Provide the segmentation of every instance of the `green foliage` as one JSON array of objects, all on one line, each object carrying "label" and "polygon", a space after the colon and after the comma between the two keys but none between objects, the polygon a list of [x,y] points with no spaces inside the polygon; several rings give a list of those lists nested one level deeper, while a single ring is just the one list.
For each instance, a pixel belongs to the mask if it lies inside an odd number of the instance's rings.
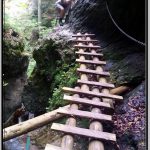
[{"label": "green foliage", "polygon": [[18,32],[21,37],[23,38],[23,42],[25,46],[24,49],[26,51],[32,51],[32,48],[29,41],[30,41],[31,33],[34,28],[38,27],[38,25],[36,19],[34,19],[29,16],[25,16],[21,18],[12,18],[7,14],[5,12],[4,25],[4,29],[7,29],[11,27],[14,31]]},{"label": "green foliage", "polygon": [[3,82],[3,87],[8,85],[8,84],[4,79]]},{"label": "green foliage", "polygon": [[62,117],[58,119],[57,118],[56,123],[58,123],[65,124],[66,122],[66,117]]},{"label": "green foliage", "polygon": [[28,78],[29,78],[36,64],[36,61],[32,58],[31,58],[28,66],[27,73]]},{"label": "green foliage", "polygon": [[40,36],[42,37],[46,37],[49,32],[51,32],[56,25],[56,19],[49,20],[50,23],[50,27],[49,27],[42,25],[38,28],[40,28]]},{"label": "green foliage", "polygon": [[[65,63],[63,63],[61,67],[57,67],[56,72],[56,74],[54,78],[53,82],[51,86],[51,89],[54,89],[50,92],[52,92],[52,96],[53,97],[49,98],[49,108],[48,106],[47,110],[50,111],[57,108],[61,106],[63,106],[67,104],[67,102],[63,100],[63,94],[62,87],[67,86],[67,87],[71,87],[75,86],[76,80],[77,82],[77,77],[76,70],[78,66],[77,64],[73,63],[70,65],[69,65]],[[60,61],[56,62],[59,63],[60,63]]]},{"label": "green foliage", "polygon": [[45,26],[41,26],[39,27],[40,31],[40,33],[39,33],[41,38],[42,36],[43,38],[47,36],[48,33],[52,31],[52,28],[48,28]]},{"label": "green foliage", "polygon": [[56,21],[58,20],[54,19],[51,21],[52,28],[56,26]]},{"label": "green foliage", "polygon": [[34,45],[32,40],[31,42],[31,38],[33,29],[39,29],[39,34],[41,38],[45,37],[49,32],[51,32],[55,25],[56,20],[55,19],[51,20],[51,27],[42,26],[41,24],[40,27],[37,21],[37,18],[33,18],[32,16],[26,15],[20,18],[11,18],[7,13],[3,14],[5,15],[4,22],[4,29],[7,29],[11,27],[13,30],[19,33],[22,38],[23,36],[23,41],[25,46],[24,50],[27,51],[31,51],[32,53],[33,49],[33,48],[35,44]]},{"label": "green foliage", "polygon": [[79,126],[79,127],[84,128],[89,128],[90,121],[88,120],[90,119],[87,119],[83,118],[85,119],[80,119],[78,120]]}]

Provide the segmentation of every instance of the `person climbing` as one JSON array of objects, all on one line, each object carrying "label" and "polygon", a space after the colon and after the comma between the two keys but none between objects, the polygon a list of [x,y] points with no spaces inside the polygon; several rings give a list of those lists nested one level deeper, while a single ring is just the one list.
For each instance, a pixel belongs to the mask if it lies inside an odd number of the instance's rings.
[{"label": "person climbing", "polygon": [[71,0],[57,0],[55,4],[57,12],[58,12],[59,16],[59,23],[61,27],[63,24],[63,22],[62,22],[65,15],[67,11],[71,8],[72,4],[73,1]]}]

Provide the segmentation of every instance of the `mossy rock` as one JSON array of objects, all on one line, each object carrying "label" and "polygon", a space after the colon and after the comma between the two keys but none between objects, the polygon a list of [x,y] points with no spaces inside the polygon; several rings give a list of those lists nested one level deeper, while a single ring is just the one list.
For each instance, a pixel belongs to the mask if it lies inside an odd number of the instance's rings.
[{"label": "mossy rock", "polygon": [[3,70],[4,78],[7,79],[12,77],[16,77],[20,75],[26,71],[28,66],[29,61],[28,59],[28,55],[26,55],[23,53],[24,49],[24,44],[23,40],[19,35],[19,34],[9,27],[6,27],[4,31],[3,46],[3,54],[2,52],[3,58]]},{"label": "mossy rock", "polygon": [[[46,107],[49,107],[49,101],[51,98],[53,105],[53,106],[49,108],[56,108],[57,106],[61,106],[67,104],[62,101],[62,96],[61,87],[64,82],[65,82],[69,85],[73,85],[75,78],[71,79],[72,77],[72,73],[74,76],[74,71],[75,63],[74,65],[75,60],[75,56],[74,51],[71,47],[70,38],[72,33],[64,29],[63,28],[60,32],[59,28],[58,30],[54,31],[44,38],[39,40],[33,52],[33,57],[36,62],[36,65],[29,79],[29,83],[28,84],[25,88],[23,93],[22,100],[27,108],[31,111],[37,115],[38,115],[46,111]],[[58,75],[65,74],[65,78]],[[58,77],[63,80],[58,82],[58,78],[56,77]],[[56,87],[58,92],[56,95]],[[63,35],[66,34],[67,32],[67,35]],[[52,96],[55,95],[54,97]]]}]

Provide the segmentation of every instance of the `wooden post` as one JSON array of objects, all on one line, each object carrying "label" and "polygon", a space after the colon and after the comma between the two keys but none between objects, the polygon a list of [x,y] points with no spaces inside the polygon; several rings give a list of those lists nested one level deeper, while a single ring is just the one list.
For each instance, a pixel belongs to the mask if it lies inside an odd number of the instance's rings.
[{"label": "wooden post", "polygon": [[[68,150],[72,150],[73,149],[73,145],[74,141],[73,136],[69,135],[65,135],[62,140],[62,144],[61,145],[62,149]],[[68,118],[68,119],[66,123],[67,125],[76,126],[76,119],[72,117]],[[81,91],[82,90],[89,90],[88,86],[84,84],[81,86]],[[88,80],[87,76],[85,75],[87,74],[82,74],[81,77],[82,80]],[[71,109],[78,109],[78,105],[76,104],[72,104],[71,107]],[[80,67],[82,69],[86,69],[86,65],[85,64],[81,64]],[[85,60],[85,57],[84,56],[80,56],[81,61],[82,60]],[[81,52],[84,52],[84,50],[82,49],[78,50]],[[73,95],[76,97],[79,97],[79,95],[77,94]],[[79,38],[76,39],[81,40],[83,39],[79,37]],[[82,45],[82,43],[77,44],[80,45]],[[80,89],[79,87],[75,87],[79,89]],[[78,35],[81,35],[79,32]]]},{"label": "wooden post", "polygon": [[[74,140],[72,135],[67,135],[63,136],[61,144],[62,149],[68,150],[72,150],[73,148],[73,146]],[[76,119],[73,117],[69,117],[66,122],[66,124],[72,126],[76,126]],[[78,105],[76,104],[72,104],[70,107],[70,109],[74,109],[77,110],[78,109]],[[79,95],[78,94],[74,94],[74,97],[79,97]],[[81,89],[78,87],[76,87],[76,89]]]},{"label": "wooden post", "polygon": [[[66,135],[64,136],[63,136],[61,144],[62,149],[68,150],[72,150],[73,149],[74,139],[72,135]],[[76,119],[73,117],[69,117],[66,122],[66,124],[72,126],[76,126]],[[76,109],[77,111],[78,107],[78,104],[72,104],[70,108],[72,109]],[[75,97],[79,97],[79,95],[77,94],[72,95]],[[75,87],[76,89],[80,89],[80,87]],[[79,39],[81,39],[80,37]],[[81,44],[82,46],[82,43]]]},{"label": "wooden post", "polygon": [[115,88],[111,90],[110,89],[110,94],[114,94],[119,95],[123,93],[128,91],[129,89],[130,91],[130,87],[126,86],[120,86],[116,88]]},{"label": "wooden post", "polygon": [[[88,150],[96,150],[94,149],[99,150],[104,150],[104,146],[102,142],[98,140],[94,140],[90,142],[89,145]],[[96,121],[92,121],[90,124],[89,128],[92,130],[103,131],[103,127],[101,123],[102,122]],[[97,113],[102,113],[100,109],[100,108],[93,107],[91,111]],[[93,97],[92,100],[96,102],[100,102],[101,100],[101,99],[97,97]],[[97,88],[93,88],[92,91],[95,92],[99,93],[99,89]],[[102,71],[102,70],[101,66],[97,66],[96,69],[98,71]],[[97,57],[93,57],[93,61],[97,61],[98,59]],[[92,38],[88,37],[85,39],[89,40]],[[89,43],[89,46],[93,46],[93,44],[91,43]]]}]

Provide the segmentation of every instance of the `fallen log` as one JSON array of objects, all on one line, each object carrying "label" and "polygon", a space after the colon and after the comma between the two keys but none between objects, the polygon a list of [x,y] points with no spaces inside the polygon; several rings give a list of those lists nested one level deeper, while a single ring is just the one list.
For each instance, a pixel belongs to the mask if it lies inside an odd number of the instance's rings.
[{"label": "fallen log", "polygon": [[[16,137],[27,133],[36,129],[45,125],[46,125],[52,121],[53,121],[60,118],[64,116],[64,114],[61,114],[57,113],[57,112],[59,108],[57,109],[52,111],[39,116],[34,118],[20,123],[3,129],[3,141],[7,141],[8,140]],[[61,107],[64,108],[69,108],[70,105],[66,105],[68,106]]]},{"label": "fallen log", "polygon": [[116,88],[110,90],[110,94],[120,95],[128,91],[129,89],[130,91],[130,87],[126,86],[120,86]]}]

